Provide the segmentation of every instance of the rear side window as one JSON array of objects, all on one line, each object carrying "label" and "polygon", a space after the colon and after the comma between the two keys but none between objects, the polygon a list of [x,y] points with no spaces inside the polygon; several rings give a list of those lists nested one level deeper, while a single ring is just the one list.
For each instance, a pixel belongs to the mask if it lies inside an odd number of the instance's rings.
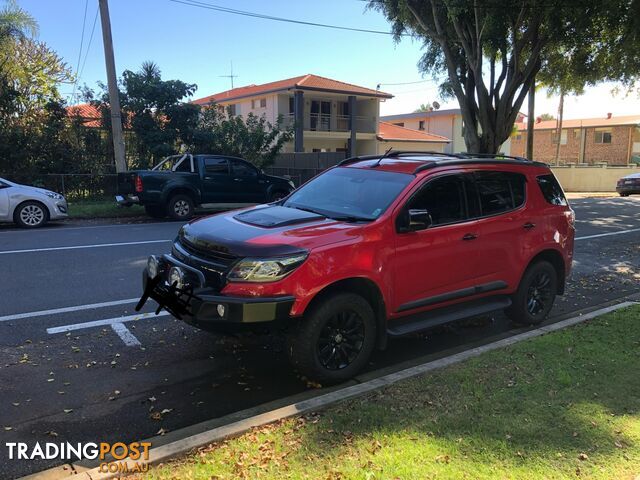
[{"label": "rear side window", "polygon": [[233,174],[239,176],[256,176],[257,172],[255,168],[243,162],[236,161],[232,161],[231,164],[232,164]]},{"label": "rear side window", "polygon": [[475,182],[480,208],[480,216],[488,216],[503,213],[517,208],[523,205],[525,201],[525,177],[520,174],[508,172],[487,172],[475,172]]},{"label": "rear side window", "polygon": [[564,206],[568,204],[565,196],[559,183],[553,174],[550,174],[537,177],[537,182],[544,197],[547,202],[553,205]]},{"label": "rear side window", "polygon": [[227,159],[221,158],[205,158],[204,161],[205,172],[208,174],[218,174],[229,175],[229,164]]}]

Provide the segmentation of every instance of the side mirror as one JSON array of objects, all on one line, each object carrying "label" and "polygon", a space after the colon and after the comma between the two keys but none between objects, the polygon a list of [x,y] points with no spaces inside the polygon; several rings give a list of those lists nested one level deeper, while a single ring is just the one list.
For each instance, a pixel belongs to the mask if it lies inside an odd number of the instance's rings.
[{"label": "side mirror", "polygon": [[403,233],[424,230],[430,227],[433,222],[431,216],[427,210],[423,209],[410,209],[404,211],[398,218],[397,227],[398,233]]}]

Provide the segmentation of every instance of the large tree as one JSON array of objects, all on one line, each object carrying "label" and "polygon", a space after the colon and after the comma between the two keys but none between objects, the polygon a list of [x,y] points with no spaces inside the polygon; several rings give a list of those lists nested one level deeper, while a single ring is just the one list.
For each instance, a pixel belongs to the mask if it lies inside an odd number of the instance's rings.
[{"label": "large tree", "polygon": [[420,70],[435,75],[446,72],[448,78],[441,86],[442,95],[455,97],[459,103],[465,127],[465,140],[468,151],[476,153],[495,153],[511,133],[517,115],[529,90],[535,83],[536,76],[555,67],[559,55],[564,55],[564,68],[570,71],[579,69],[588,81],[613,80],[634,83],[640,71],[639,29],[640,0],[581,0],[580,4],[535,0],[369,0],[369,6],[382,12],[392,24],[393,31],[397,39],[407,34],[422,41],[425,53],[419,63]]}]

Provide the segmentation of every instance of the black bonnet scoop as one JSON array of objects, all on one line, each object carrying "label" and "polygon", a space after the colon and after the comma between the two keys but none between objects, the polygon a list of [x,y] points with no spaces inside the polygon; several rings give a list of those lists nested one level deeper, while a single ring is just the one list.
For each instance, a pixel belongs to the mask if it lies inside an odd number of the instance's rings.
[{"label": "black bonnet scoop", "polygon": [[321,215],[293,208],[278,206],[271,206],[263,208],[259,208],[239,213],[233,217],[236,220],[251,225],[267,228],[275,228],[310,222],[320,220],[326,218]]}]

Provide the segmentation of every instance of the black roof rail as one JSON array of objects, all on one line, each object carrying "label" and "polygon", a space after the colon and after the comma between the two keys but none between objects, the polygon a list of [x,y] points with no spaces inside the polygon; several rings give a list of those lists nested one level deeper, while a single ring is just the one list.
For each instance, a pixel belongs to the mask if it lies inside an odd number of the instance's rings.
[{"label": "black roof rail", "polygon": [[506,159],[532,163],[533,161],[524,157],[507,155],[499,153],[494,154],[486,153],[473,153],[463,152],[458,154],[466,158],[476,158],[499,159]]},{"label": "black roof rail", "polygon": [[460,159],[466,158],[463,154],[443,153],[445,152],[427,151],[393,150],[392,151],[385,153],[374,155],[367,155],[352,157],[346,159],[338,163],[337,166],[342,166],[357,162],[357,161],[370,160],[384,158],[400,158],[404,156],[415,155],[444,157]]}]

